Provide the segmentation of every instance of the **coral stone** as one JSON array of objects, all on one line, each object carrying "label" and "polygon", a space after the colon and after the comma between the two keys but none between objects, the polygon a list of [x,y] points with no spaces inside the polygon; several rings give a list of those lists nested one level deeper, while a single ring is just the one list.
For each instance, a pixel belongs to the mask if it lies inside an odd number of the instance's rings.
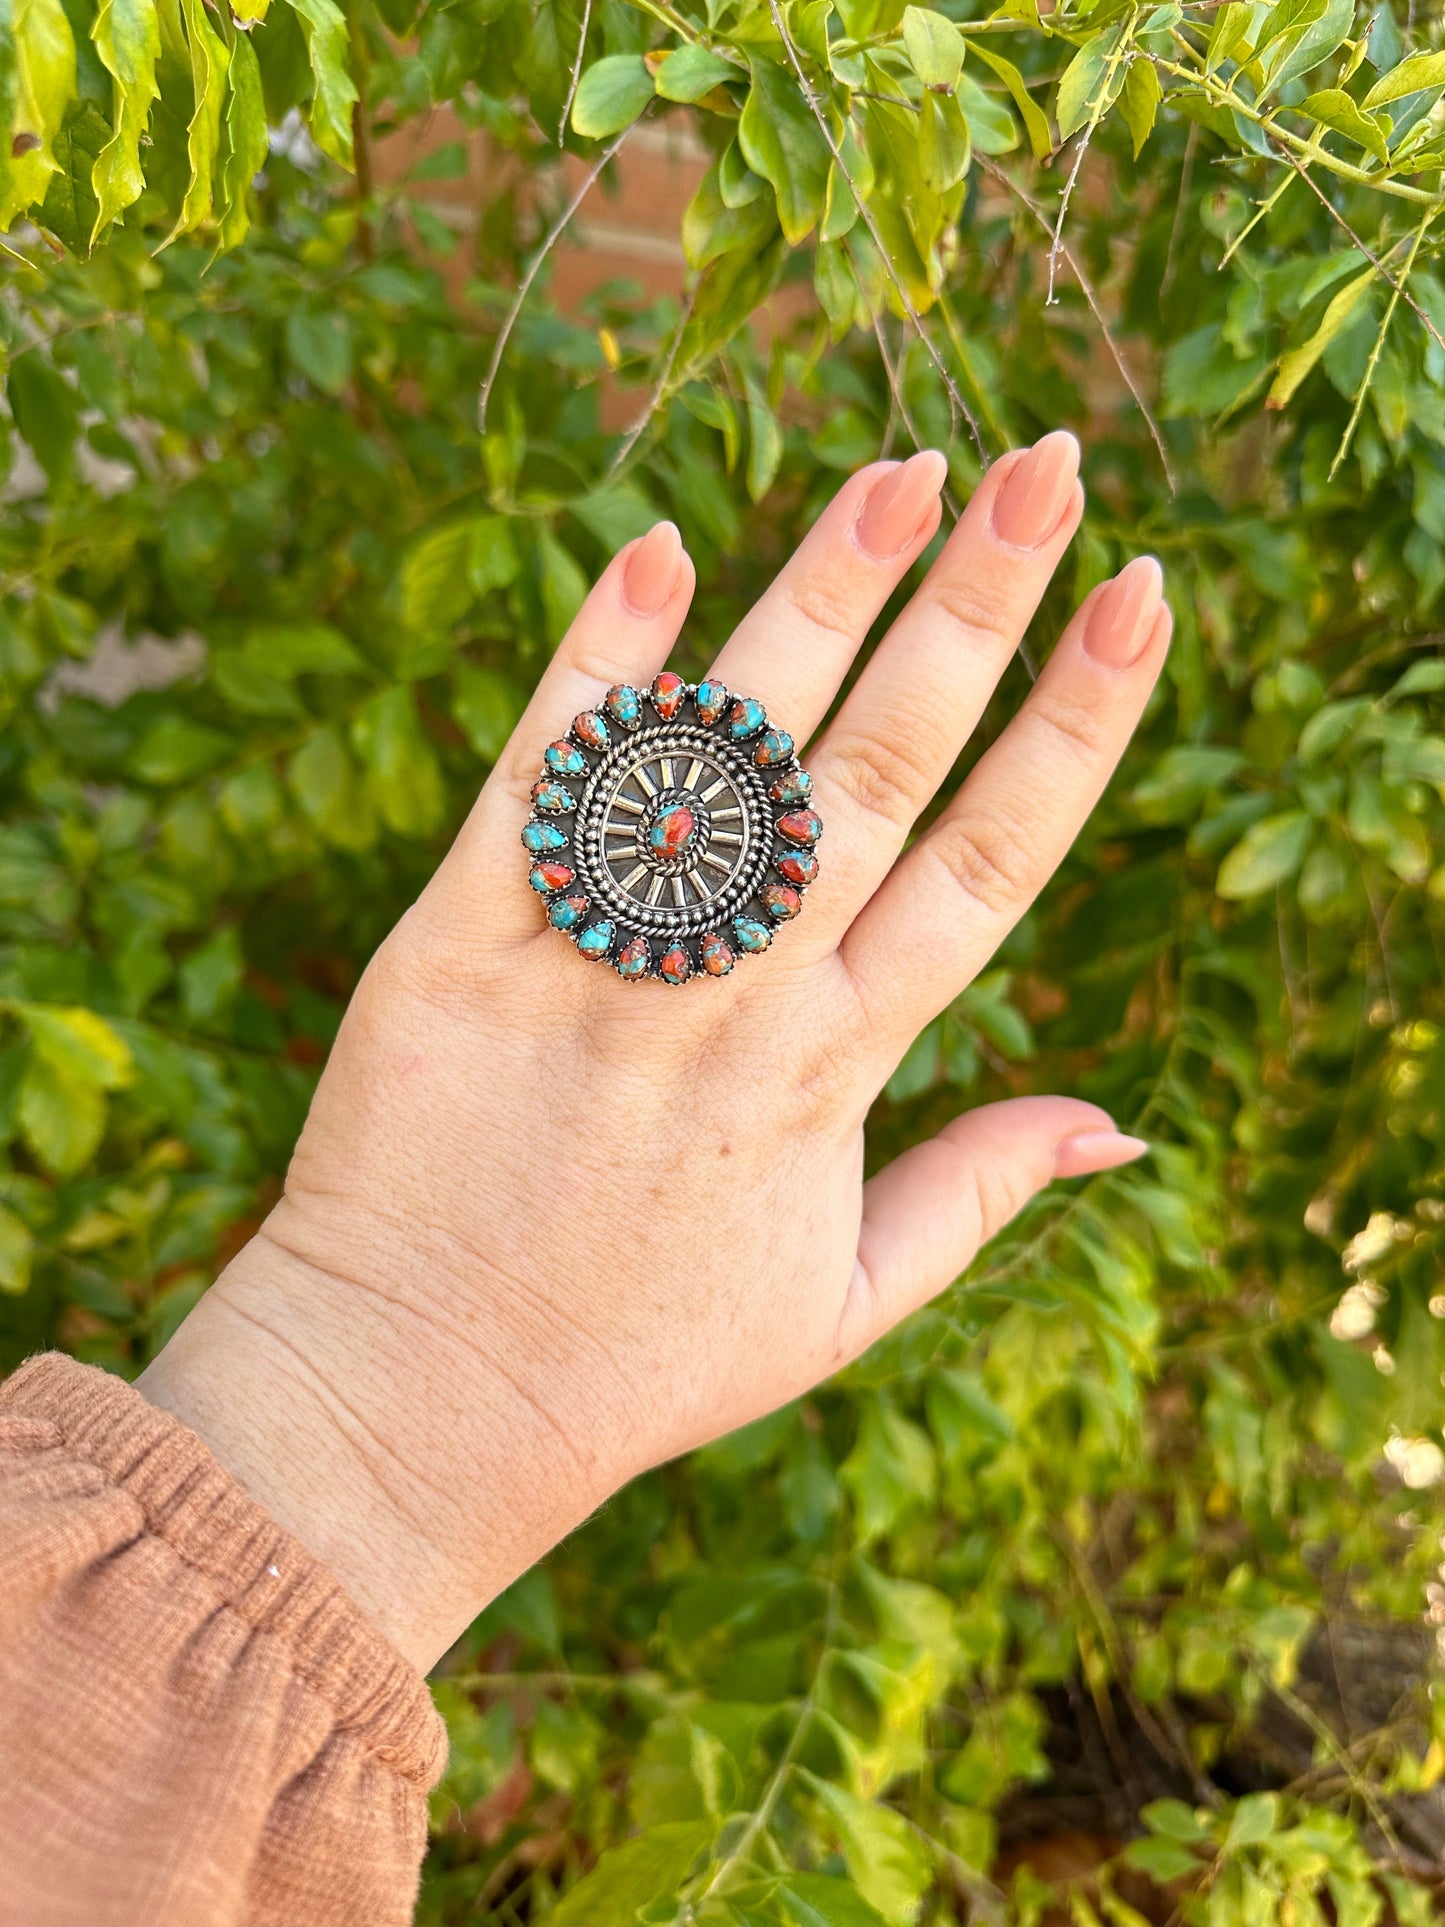
[{"label": "coral stone", "polygon": [[615,961],[615,968],[619,976],[630,981],[646,976],[651,965],[651,947],[646,937],[636,936],[629,940],[619,951]]},{"label": "coral stone", "polygon": [[555,898],[548,906],[547,915],[549,923],[556,929],[569,933],[575,930],[587,913],[589,899],[582,895]]},{"label": "coral stone", "polygon": [[590,959],[603,959],[609,954],[616,932],[614,924],[608,919],[590,926],[581,933],[577,940],[579,952]]},{"label": "coral stone", "polygon": [[813,883],[818,873],[818,858],[812,851],[795,851],[788,853],[777,861],[776,867],[780,875],[789,883],[801,888]]},{"label": "coral stone", "polygon": [[536,865],[530,872],[529,881],[532,888],[542,894],[563,890],[575,880],[575,871],[565,864],[555,861],[545,861]]},{"label": "coral stone", "polygon": [[779,819],[776,826],[778,832],[786,841],[799,845],[810,846],[815,843],[821,835],[823,826],[819,817],[813,811],[805,809],[789,813]]},{"label": "coral stone", "polygon": [[575,809],[575,799],[564,786],[543,778],[533,785],[530,799],[537,810],[550,814],[566,813]]},{"label": "coral stone", "polygon": [[768,731],[758,743],[754,752],[754,761],[761,768],[772,768],[791,760],[795,747],[794,740],[788,732],[774,729]]},{"label": "coral stone", "polygon": [[706,725],[712,725],[720,718],[729,701],[729,693],[723,684],[713,679],[706,679],[698,685],[695,700],[699,718]]},{"label": "coral stone", "polygon": [[648,830],[648,846],[659,858],[672,858],[681,855],[692,841],[696,828],[696,821],[693,811],[684,803],[675,803],[660,811]]},{"label": "coral stone", "polygon": [[739,948],[745,952],[754,954],[766,950],[772,942],[772,931],[768,926],[754,919],[739,917],[733,921],[733,933]]},{"label": "coral stone", "polygon": [[812,777],[805,769],[797,768],[783,773],[771,785],[768,792],[770,798],[776,803],[792,807],[807,803],[812,793]]},{"label": "coral stone", "polygon": [[661,978],[671,984],[681,984],[686,982],[692,974],[692,966],[688,951],[680,944],[676,944],[667,950],[659,961],[658,971]]},{"label": "coral stone", "polygon": [[532,855],[541,855],[564,848],[567,841],[565,833],[554,824],[543,822],[529,822],[520,835],[525,847]]},{"label": "coral stone", "polygon": [[573,721],[572,732],[578,742],[596,751],[601,751],[607,748],[610,742],[610,736],[604,721],[594,710],[580,713]]},{"label": "coral stone", "polygon": [[729,973],[734,968],[735,958],[732,949],[721,936],[715,933],[707,933],[700,939],[700,953],[703,970],[714,976],[721,976]]},{"label": "coral stone", "polygon": [[760,899],[767,914],[776,922],[788,921],[797,916],[802,907],[802,900],[797,890],[785,885],[774,884],[764,888],[760,894]]},{"label": "coral stone", "polygon": [[587,764],[579,749],[565,740],[558,740],[549,745],[545,751],[544,760],[549,771],[555,775],[576,777],[586,775]]},{"label": "coral stone", "polygon": [[742,741],[762,730],[766,723],[766,711],[762,704],[752,698],[739,698],[734,704],[728,719],[728,732],[733,741]]},{"label": "coral stone", "polygon": [[682,678],[671,672],[663,671],[655,678],[650,691],[650,698],[657,713],[663,720],[672,720],[678,713],[686,694],[686,685]]},{"label": "coral stone", "polygon": [[638,690],[628,685],[614,685],[607,693],[604,699],[604,706],[610,718],[622,727],[636,727],[641,715],[641,696]]}]

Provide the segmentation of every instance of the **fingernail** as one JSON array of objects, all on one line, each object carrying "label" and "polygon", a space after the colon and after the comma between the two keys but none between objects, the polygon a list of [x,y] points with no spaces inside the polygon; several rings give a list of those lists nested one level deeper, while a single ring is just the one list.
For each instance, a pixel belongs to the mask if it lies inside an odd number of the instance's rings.
[{"label": "fingernail", "polygon": [[1146,1140],[1109,1129],[1096,1129],[1076,1132],[1066,1137],[1055,1147],[1055,1178],[1069,1178],[1101,1172],[1137,1159],[1151,1148]]},{"label": "fingernail", "polygon": [[1132,560],[1099,594],[1088,616],[1084,637],[1084,649],[1096,662],[1114,669],[1124,669],[1136,660],[1150,639],[1163,595],[1163,571],[1157,560],[1149,555]]},{"label": "fingernail", "polygon": [[1079,469],[1080,451],[1078,441],[1066,430],[1050,432],[1029,449],[1011,471],[995,499],[992,518],[995,531],[1007,544],[1024,549],[1037,548],[1055,532],[1072,494]]},{"label": "fingernail", "polygon": [[889,560],[911,541],[940,492],[947,475],[947,460],[939,451],[927,450],[917,453],[878,482],[866,498],[855,527],[860,546],[876,560]]},{"label": "fingernail", "polygon": [[639,616],[654,616],[665,606],[676,588],[682,556],[682,545],[678,528],[670,521],[660,521],[634,547],[625,564],[623,575],[623,597],[630,609]]}]

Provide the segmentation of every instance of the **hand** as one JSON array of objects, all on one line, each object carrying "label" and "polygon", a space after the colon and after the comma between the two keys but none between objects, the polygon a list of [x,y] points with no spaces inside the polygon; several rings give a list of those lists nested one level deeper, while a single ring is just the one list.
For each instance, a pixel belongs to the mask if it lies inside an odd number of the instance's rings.
[{"label": "hand", "polygon": [[[1063,1097],[1022,1098],[968,1112],[865,1184],[862,1129],[868,1107],[918,1030],[971,981],[1050,876],[1098,798],[1155,684],[1172,630],[1157,562],[1140,558],[1085,600],[1020,711],[937,820],[904,851],[911,829],[958,757],[1077,526],[1083,505],[1075,441],[1058,433],[992,467],[926,578],[807,757],[825,830],[819,878],[768,954],[705,986],[625,985],[546,928],[517,843],[543,746],[618,681],[646,686],[675,644],[695,582],[674,527],[662,523],[616,558],[588,598],[452,850],[364,974],[322,1079],[279,1205],[141,1380],[142,1390],[194,1426],[228,1467],[329,1566],[406,1654],[430,1665],[484,1604],[632,1475],[796,1398],[950,1283],[984,1242],[1051,1179],[1110,1167],[1144,1150],[1093,1106]],[[720,680],[761,700],[802,742],[820,725],[872,621],[938,527],[944,458],[926,452],[852,477],[716,660]]]}]

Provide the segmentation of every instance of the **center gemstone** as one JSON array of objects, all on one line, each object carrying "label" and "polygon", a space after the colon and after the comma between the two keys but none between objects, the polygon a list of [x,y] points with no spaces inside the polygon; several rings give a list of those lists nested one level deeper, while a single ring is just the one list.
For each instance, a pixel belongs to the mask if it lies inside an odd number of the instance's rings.
[{"label": "center gemstone", "polygon": [[694,813],[685,803],[678,802],[670,805],[659,812],[648,830],[648,845],[656,856],[663,859],[676,858],[688,848],[694,837],[697,825]]}]

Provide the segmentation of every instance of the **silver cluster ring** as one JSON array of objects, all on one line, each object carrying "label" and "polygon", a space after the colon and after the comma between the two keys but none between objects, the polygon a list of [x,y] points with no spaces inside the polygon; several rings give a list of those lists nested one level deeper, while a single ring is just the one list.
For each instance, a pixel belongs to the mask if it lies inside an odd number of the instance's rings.
[{"label": "silver cluster ring", "polygon": [[805,892],[817,875],[821,822],[811,807],[812,779],[797,761],[792,736],[769,721],[762,703],[732,694],[712,678],[695,685],[664,671],[645,693],[626,684],[612,687],[599,705],[575,718],[567,735],[548,746],[522,839],[530,859],[529,884],[545,902],[547,919],[589,960],[609,962],[625,982],[655,977],[672,984],[730,973],[739,957],[768,950],[779,926],[799,914]]}]

